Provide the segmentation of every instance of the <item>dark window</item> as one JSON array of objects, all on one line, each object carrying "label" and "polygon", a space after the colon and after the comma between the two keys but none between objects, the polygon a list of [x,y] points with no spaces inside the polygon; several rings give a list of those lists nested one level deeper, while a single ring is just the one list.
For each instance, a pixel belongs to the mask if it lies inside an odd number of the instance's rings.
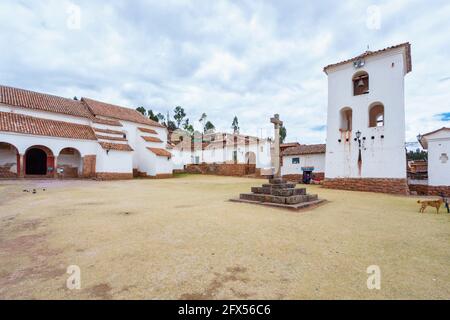
[{"label": "dark window", "polygon": [[300,162],[300,160],[297,156],[296,158],[292,158],[292,164],[299,164]]},{"label": "dark window", "polygon": [[353,85],[354,95],[360,95],[369,93],[369,75],[365,72],[358,72],[352,77]]}]

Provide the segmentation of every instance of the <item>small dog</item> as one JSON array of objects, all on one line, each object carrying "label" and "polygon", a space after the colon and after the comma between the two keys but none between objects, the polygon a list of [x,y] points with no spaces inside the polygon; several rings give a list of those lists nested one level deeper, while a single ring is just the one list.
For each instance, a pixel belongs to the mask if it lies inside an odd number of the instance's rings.
[{"label": "small dog", "polygon": [[421,204],[421,208],[419,209],[419,213],[424,213],[424,210],[429,206],[436,208],[438,214],[441,206],[444,202],[442,199],[437,199],[439,200],[418,200],[417,203]]}]

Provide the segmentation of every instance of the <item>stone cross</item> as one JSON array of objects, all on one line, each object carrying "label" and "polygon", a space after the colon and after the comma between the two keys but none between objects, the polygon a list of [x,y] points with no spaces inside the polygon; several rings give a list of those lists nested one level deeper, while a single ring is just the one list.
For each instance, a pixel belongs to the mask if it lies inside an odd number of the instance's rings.
[{"label": "stone cross", "polygon": [[274,147],[274,158],[273,160],[275,172],[274,171],[274,176],[277,178],[281,177],[280,166],[280,127],[281,127],[283,123],[279,118],[279,114],[275,114],[273,118],[271,118],[271,123],[275,124],[274,125],[275,136]]}]

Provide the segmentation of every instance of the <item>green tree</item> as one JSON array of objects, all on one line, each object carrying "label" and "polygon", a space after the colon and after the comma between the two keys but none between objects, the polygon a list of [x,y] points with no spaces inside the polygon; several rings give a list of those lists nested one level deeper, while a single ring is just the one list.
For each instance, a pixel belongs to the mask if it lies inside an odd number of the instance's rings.
[{"label": "green tree", "polygon": [[204,133],[209,132],[214,132],[215,128],[215,126],[209,121],[207,121],[204,127]]},{"label": "green tree", "polygon": [[233,120],[231,128],[232,128],[234,133],[237,134],[235,133],[239,133],[239,124],[237,116],[235,116]]},{"label": "green tree", "polygon": [[169,131],[175,131],[177,128],[176,124],[174,124],[176,123],[170,120],[168,120],[168,124],[166,125]]},{"label": "green tree", "polygon": [[158,119],[157,115],[155,115],[153,111],[151,109],[147,112],[149,119],[150,119],[154,121],[159,122],[159,117]]},{"label": "green tree", "polygon": [[174,118],[176,122],[177,126],[177,128],[180,128],[180,126],[183,120],[186,116],[186,114],[184,110],[181,106],[177,106],[174,110]]},{"label": "green tree", "polygon": [[183,124],[183,129],[190,133],[192,135],[194,131],[194,130],[193,126],[189,123],[189,118],[186,118]]},{"label": "green tree", "polygon": [[78,100],[77,96],[74,96],[73,99],[74,100],[78,101]]},{"label": "green tree", "polygon": [[411,150],[407,152],[407,160],[427,160],[427,152],[423,150],[417,149],[414,151]]},{"label": "green tree", "polygon": [[142,115],[146,116],[146,110],[145,108],[141,106],[141,107],[136,108],[136,111],[140,112]]},{"label": "green tree", "polygon": [[159,113],[155,116],[158,118],[158,122],[164,123],[163,122],[165,121],[165,117],[162,113]]},{"label": "green tree", "polygon": [[286,138],[287,132],[286,128],[282,125],[279,130],[280,130],[280,145],[282,142],[283,144]]}]

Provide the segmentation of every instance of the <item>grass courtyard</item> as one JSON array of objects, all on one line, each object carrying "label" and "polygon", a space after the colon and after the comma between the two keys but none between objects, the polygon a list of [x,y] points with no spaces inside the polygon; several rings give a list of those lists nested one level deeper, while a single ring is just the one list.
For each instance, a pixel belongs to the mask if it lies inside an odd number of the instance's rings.
[{"label": "grass courtyard", "polygon": [[[329,202],[312,210],[297,212],[226,201],[264,182],[256,179],[192,175],[184,175],[177,178],[164,180],[140,180],[105,182],[89,181],[0,181],[0,299],[324,299],[384,299],[450,299],[450,216],[442,209],[439,215],[429,207],[424,215],[418,213],[417,198],[324,189],[317,186],[308,186],[308,192],[317,194]],[[69,290],[66,286],[68,265],[78,265],[81,270],[81,290]],[[366,268],[377,264],[381,270],[381,290],[368,290]],[[37,193],[23,192],[35,188]]]}]

